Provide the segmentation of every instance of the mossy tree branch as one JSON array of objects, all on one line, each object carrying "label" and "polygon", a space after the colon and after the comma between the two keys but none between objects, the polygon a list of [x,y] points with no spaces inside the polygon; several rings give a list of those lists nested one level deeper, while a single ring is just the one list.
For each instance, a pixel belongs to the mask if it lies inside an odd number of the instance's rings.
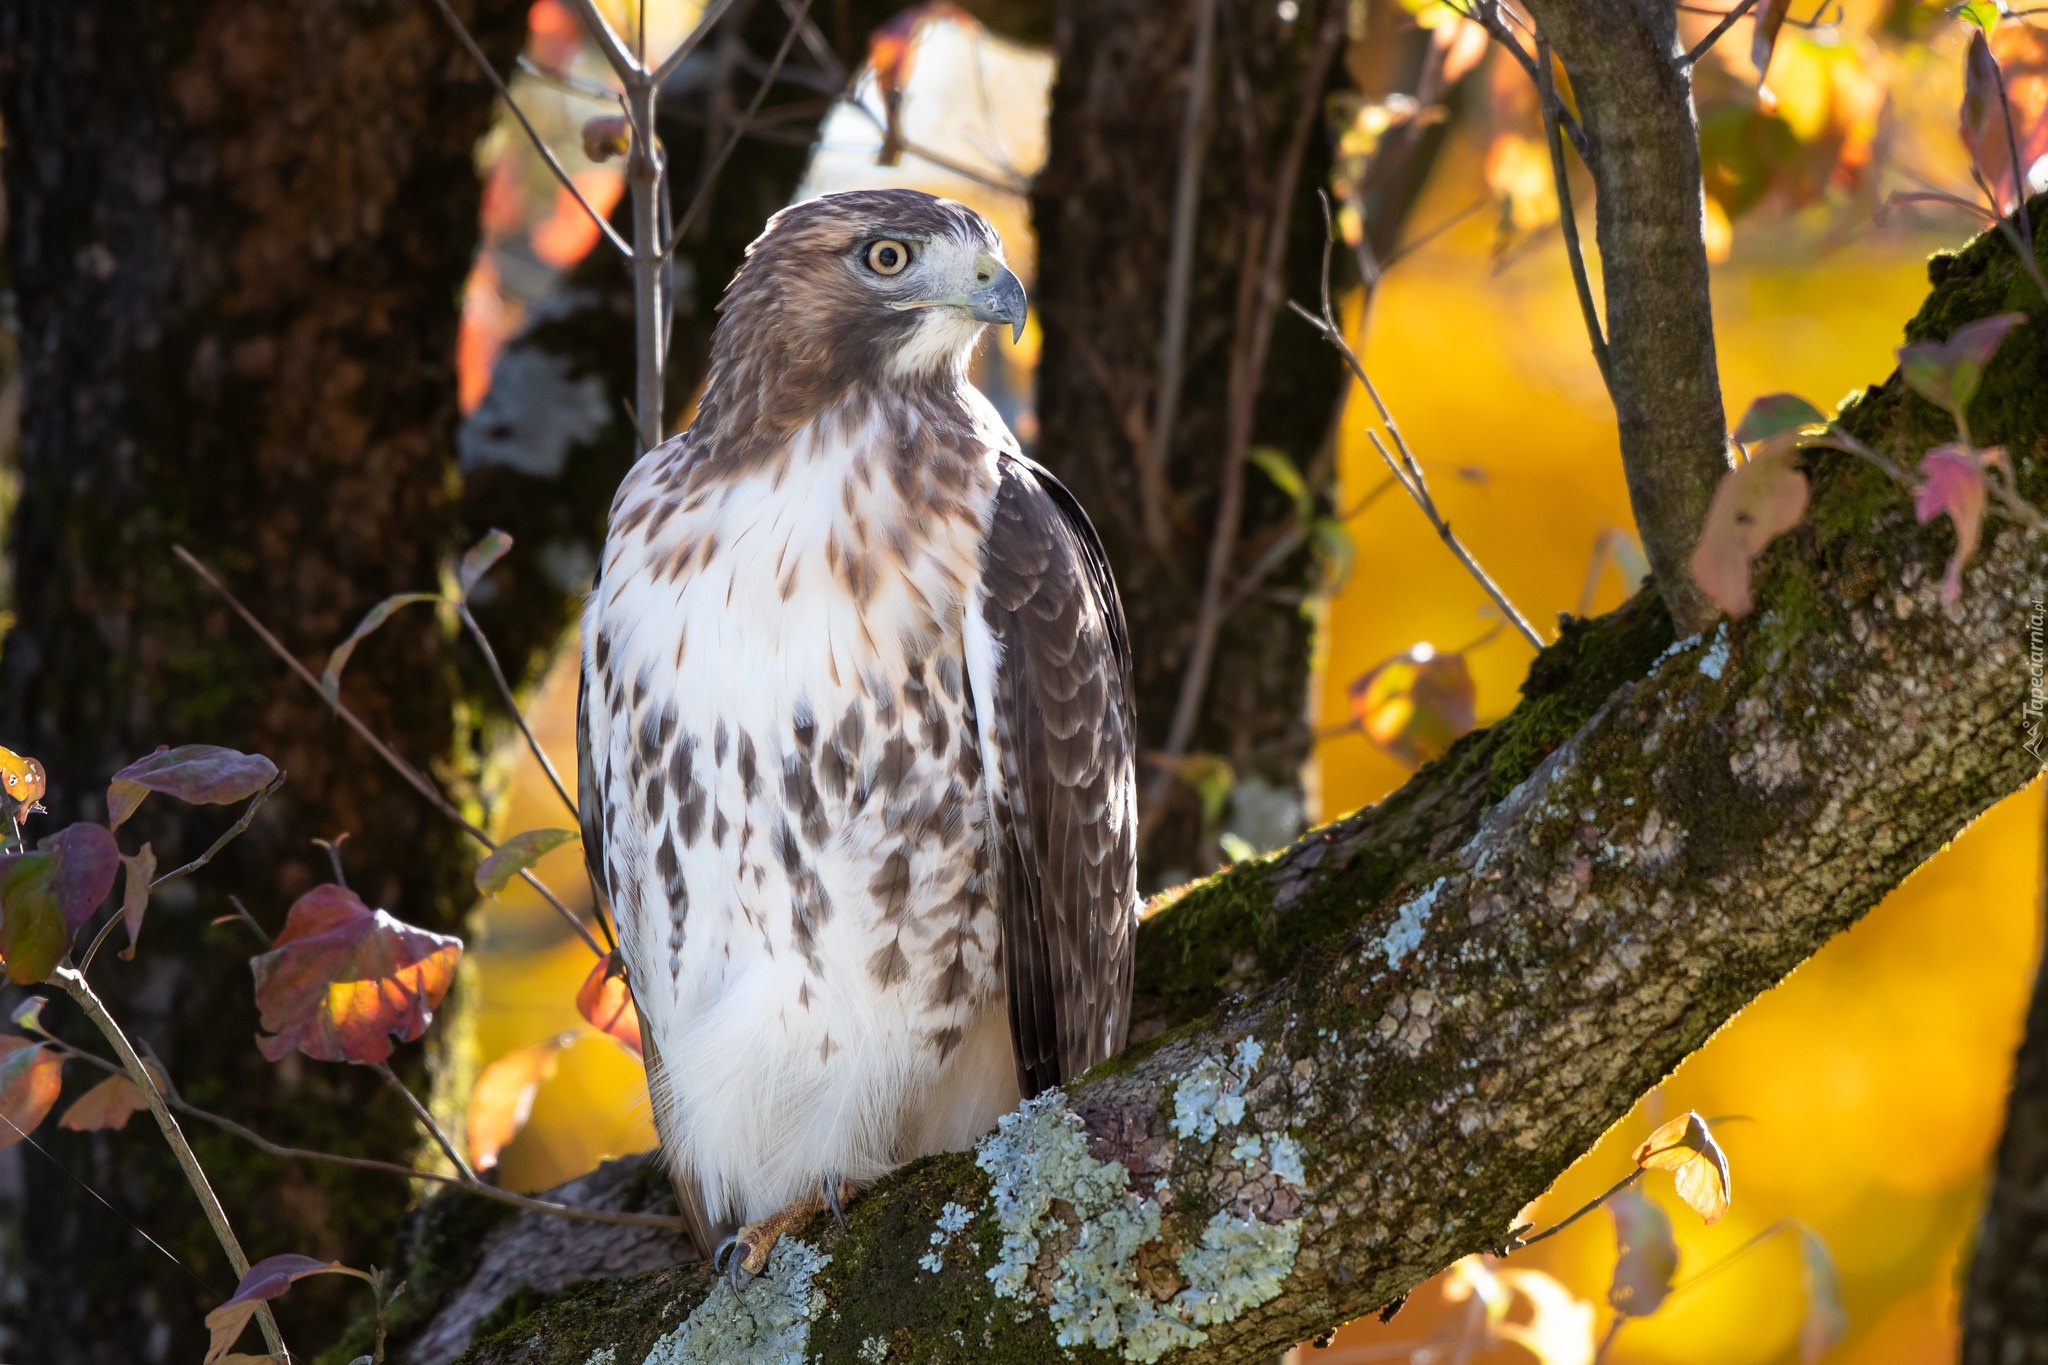
[{"label": "mossy tree branch", "polygon": [[[843,1231],[822,1219],[778,1250],[769,1275],[736,1301],[693,1264],[574,1288],[472,1346],[469,1361],[579,1362],[605,1346],[626,1360],[1044,1360],[1067,1338],[1082,1359],[1254,1360],[1391,1301],[1460,1255],[1499,1245],[1517,1211],[1716,1028],[1870,908],[1973,818],[2039,770],[2026,746],[2027,612],[2048,581],[2048,544],[2008,524],[1990,535],[1956,609],[1938,604],[1946,529],[1915,529],[1907,499],[1879,473],[1828,452],[1812,453],[1813,514],[1760,565],[1762,615],[1677,643],[1648,595],[1603,620],[1577,625],[1539,661],[1518,710],[1425,770],[1385,803],[1194,888],[1149,918],[1140,949],[1147,1041],[1006,1122],[977,1152],[915,1162],[857,1202]],[[2008,446],[2030,498],[2048,492],[2048,338],[2039,297],[1995,236],[1933,263],[1936,290],[1907,332],[1915,340],[2010,307],[2037,319],[2008,339],[1971,414],[1973,427]],[[1841,422],[1872,446],[1906,460],[1945,436],[1942,417],[1893,378],[1852,403]]]}]

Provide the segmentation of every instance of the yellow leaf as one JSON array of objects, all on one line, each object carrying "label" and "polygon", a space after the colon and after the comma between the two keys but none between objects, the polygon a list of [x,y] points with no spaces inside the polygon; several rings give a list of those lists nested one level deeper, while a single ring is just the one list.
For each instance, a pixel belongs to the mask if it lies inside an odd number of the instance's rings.
[{"label": "yellow leaf", "polygon": [[1690,1111],[1656,1129],[1636,1150],[1632,1160],[1642,1169],[1661,1169],[1673,1171],[1675,1189],[1681,1199],[1711,1224],[1727,1212],[1732,1198],[1728,1163],[1702,1117]]},{"label": "yellow leaf", "polygon": [[479,1171],[495,1167],[502,1151],[529,1119],[539,1086],[555,1074],[561,1050],[576,1037],[572,1032],[517,1049],[492,1062],[479,1077],[470,1097],[468,1120],[468,1143],[471,1162]]}]

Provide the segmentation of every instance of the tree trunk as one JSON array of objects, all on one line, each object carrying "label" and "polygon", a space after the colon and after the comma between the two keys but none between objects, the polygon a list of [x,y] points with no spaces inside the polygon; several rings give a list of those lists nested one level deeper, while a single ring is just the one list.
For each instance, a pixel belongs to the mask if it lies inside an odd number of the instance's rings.
[{"label": "tree trunk", "polygon": [[[477,234],[473,148],[485,125],[491,91],[431,8],[414,0],[68,4],[7,0],[0,7],[8,242],[23,350],[22,499],[8,538],[18,614],[0,672],[0,740],[48,765],[52,824],[106,816],[101,793],[110,771],[161,743],[212,742],[268,753],[290,776],[282,792],[220,863],[155,906],[135,963],[102,954],[94,976],[109,1002],[195,1101],[229,1112],[280,1141],[393,1157],[417,1145],[411,1121],[366,1069],[261,1060],[246,957],[257,947],[239,926],[208,927],[232,889],[274,930],[290,900],[329,872],[311,837],[351,834],[343,855],[355,888],[410,921],[449,931],[467,908],[471,852],[332,718],[168,552],[181,543],[212,563],[301,657],[317,662],[376,600],[433,584],[460,531],[451,492],[456,302]],[[114,1134],[49,1133],[48,1158],[22,1145],[6,1153],[19,1178],[0,1265],[5,1356],[49,1362],[197,1359],[201,1316],[235,1281],[166,1150],[145,1125]],[[407,1197],[403,1180],[267,1160],[201,1128],[191,1135],[251,1253],[301,1252],[368,1264],[384,1254]],[[456,720],[453,646],[422,615],[387,629],[360,650],[343,690],[410,759],[459,782],[473,760]],[[155,799],[130,828],[172,866],[202,849],[233,815]],[[526,12],[519,0],[457,1],[488,51],[509,66]],[[289,1335],[327,1337],[352,1294],[327,1284],[280,1312]],[[90,1036],[61,996],[46,1017],[74,1041]],[[50,1159],[100,1191],[112,1208],[83,1196]],[[418,1087],[425,1068],[413,1048],[399,1069]]]},{"label": "tree trunk", "polygon": [[[738,1302],[695,1264],[582,1283],[558,1260],[547,1291],[512,1299],[466,1361],[577,1365],[590,1359],[1046,1360],[1068,1346],[1085,1360],[1252,1361],[1393,1300],[1462,1254],[1499,1247],[1516,1213],[1715,1029],[1879,901],[1974,817],[2037,774],[2013,700],[2029,645],[2012,603],[2034,600],[2048,565],[2042,540],[1997,522],[1952,609],[1939,601],[1947,534],[1914,526],[1910,495],[1856,460],[1814,451],[1812,514],[1758,566],[1763,614],[1674,646],[1668,615],[1649,592],[1603,620],[1575,625],[1536,661],[1520,708],[1467,739],[1384,802],[1156,907],[1139,936],[1142,1042],[1067,1088],[1040,1096],[970,1153],[914,1162],[861,1197],[841,1230],[824,1216],[789,1239]],[[1971,411],[1972,427],[2011,451],[2025,496],[2048,501],[2048,310],[1995,233],[1931,265],[1937,287],[1906,333],[1917,341],[2011,308],[2035,318],[2006,340]],[[1947,418],[1892,377],[1851,404],[1840,421],[1873,448],[1918,451],[1943,440]],[[500,1266],[527,1231],[509,1226],[479,1249]]]},{"label": "tree trunk", "polygon": [[[1969,1270],[1961,1311],[1962,1365],[2037,1365],[2048,1360],[2048,952],[2044,952],[2015,1064],[2007,1116]],[[2038,652],[2044,627],[2037,589],[2029,625],[2029,646]],[[2042,907],[2048,913],[2048,872],[2044,872]]]},{"label": "tree trunk", "polygon": [[[1326,17],[1341,21],[1342,0],[1306,4],[1292,23],[1268,0],[1221,0],[1202,151],[1180,401],[1162,474],[1151,489],[1141,473],[1158,413],[1161,350],[1183,116],[1198,6],[1157,0],[1094,0],[1060,7],[1048,162],[1033,192],[1040,265],[1034,301],[1045,336],[1039,372],[1040,457],[1088,507],[1112,561],[1129,620],[1144,748],[1166,750],[1196,639],[1205,575],[1231,457],[1233,372],[1266,314],[1272,342],[1258,370],[1249,445],[1277,448],[1307,471],[1324,451],[1342,393],[1338,360],[1325,343],[1284,311],[1284,300],[1316,298],[1324,229],[1316,191],[1327,182],[1330,152],[1321,125],[1321,95],[1340,68],[1320,48]],[[1302,548],[1224,620],[1186,749],[1228,759],[1237,775],[1297,796],[1297,771],[1309,748],[1305,716],[1312,627],[1300,608],[1317,568]],[[1148,811],[1142,883],[1208,870],[1216,859],[1194,789],[1169,784],[1164,808]],[[1229,584],[1276,540],[1294,502],[1262,473],[1243,470],[1243,516],[1229,549]],[[1287,240],[1275,294],[1257,286],[1266,233],[1276,222]]]}]

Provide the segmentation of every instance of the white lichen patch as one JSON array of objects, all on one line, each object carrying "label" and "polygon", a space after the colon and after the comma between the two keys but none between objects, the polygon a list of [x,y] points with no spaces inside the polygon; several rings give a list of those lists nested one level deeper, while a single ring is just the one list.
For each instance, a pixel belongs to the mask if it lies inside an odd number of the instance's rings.
[{"label": "white lichen patch", "polygon": [[1721,680],[1731,656],[1731,652],[1727,630],[1727,625],[1725,621],[1719,624],[1714,640],[1698,666],[1699,673],[1715,681]]},{"label": "white lichen patch", "polygon": [[1286,1135],[1277,1135],[1272,1137],[1268,1145],[1268,1165],[1275,1175],[1298,1190],[1305,1189],[1306,1178],[1302,1150],[1298,1142]]},{"label": "white lichen patch", "polygon": [[831,1259],[802,1241],[785,1236],[775,1247],[763,1276],[747,1285],[739,1296],[717,1285],[681,1325],[664,1337],[645,1358],[643,1365],[782,1365],[805,1358],[810,1327],[823,1307],[823,1293],[814,1285],[818,1273]]},{"label": "white lichen patch", "polygon": [[[1229,1320],[1275,1296],[1292,1268],[1299,1243],[1299,1219],[1274,1225],[1218,1213],[1205,1228],[1202,1242],[1177,1259],[1184,1286],[1168,1301],[1155,1300],[1140,1287],[1137,1275],[1138,1252],[1160,1234],[1161,1210],[1157,1200],[1132,1192],[1126,1167],[1090,1156],[1080,1119],[1067,1108],[1064,1093],[1054,1089],[1028,1102],[977,1147],[977,1164],[992,1176],[991,1207],[1003,1237],[996,1264],[987,1273],[997,1297],[1042,1302],[1061,1346],[1089,1345],[1140,1363],[1155,1361],[1169,1350],[1206,1341],[1205,1326]],[[1055,1200],[1071,1208],[1080,1233],[1047,1274],[1038,1265],[1045,1242],[1068,1230],[1067,1222],[1053,1215]],[[1211,1061],[1214,1072],[1213,1085],[1228,1073]]]},{"label": "white lichen patch", "polygon": [[972,1213],[959,1204],[949,1201],[942,1208],[935,1230],[929,1237],[929,1243],[935,1249],[920,1256],[918,1264],[927,1271],[936,1274],[944,1267],[943,1253],[955,1236],[966,1228],[972,1220]]},{"label": "white lichen patch", "polygon": [[887,1341],[879,1337],[870,1336],[864,1339],[857,1353],[859,1359],[865,1365],[884,1365],[888,1358],[889,1349]]},{"label": "white lichen patch", "polygon": [[610,1346],[603,1346],[592,1352],[583,1365],[615,1365],[616,1357],[614,1348]]},{"label": "white lichen patch", "polygon": [[1382,946],[1390,969],[1398,968],[1402,960],[1419,946],[1434,908],[1435,899],[1446,881],[1440,877],[1414,899],[1402,905],[1396,913],[1395,921],[1386,934]]},{"label": "white lichen patch", "polygon": [[1242,1135],[1233,1145],[1230,1154],[1233,1160],[1243,1162],[1255,1160],[1261,1156],[1263,1149],[1263,1139],[1256,1133]]},{"label": "white lichen patch", "polygon": [[1238,1092],[1239,1075],[1213,1058],[1204,1058],[1177,1082],[1174,1095],[1175,1112],[1170,1128],[1181,1139],[1193,1138],[1205,1142],[1215,1139],[1220,1127],[1236,1126],[1243,1119],[1245,1100]]}]

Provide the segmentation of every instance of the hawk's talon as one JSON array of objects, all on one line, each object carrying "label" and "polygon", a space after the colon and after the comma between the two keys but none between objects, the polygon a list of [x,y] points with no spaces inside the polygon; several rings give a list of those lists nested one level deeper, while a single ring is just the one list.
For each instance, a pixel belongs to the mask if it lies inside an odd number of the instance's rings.
[{"label": "hawk's talon", "polygon": [[828,1177],[822,1182],[824,1205],[834,1218],[837,1225],[843,1231],[847,1225],[843,1210],[843,1198],[853,1190],[850,1182],[843,1183],[832,1177]]}]

